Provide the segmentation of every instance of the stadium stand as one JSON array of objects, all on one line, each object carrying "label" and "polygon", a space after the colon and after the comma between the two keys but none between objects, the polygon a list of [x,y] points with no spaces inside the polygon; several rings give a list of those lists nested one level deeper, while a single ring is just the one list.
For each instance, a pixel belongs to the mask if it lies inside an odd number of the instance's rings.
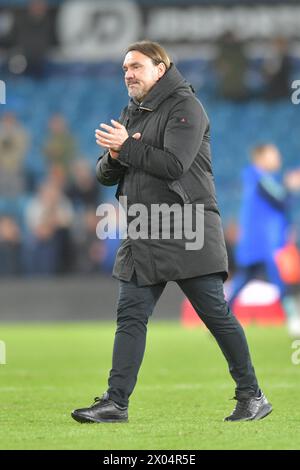
[{"label": "stadium stand", "polygon": [[[38,82],[30,78],[19,77],[6,80],[9,99],[6,109],[14,112],[31,135],[31,144],[25,162],[25,170],[38,182],[46,175],[45,159],[41,152],[48,121],[53,114],[58,113],[64,115],[80,145],[80,152],[94,164],[99,153],[94,141],[94,129],[102,122],[107,122],[111,117],[117,118],[120,110],[127,102],[127,95],[122,83],[122,77],[119,70],[111,64],[106,67],[103,63],[92,76],[72,75],[71,70],[66,73],[57,71],[44,80]],[[197,62],[186,61],[178,64],[181,71],[196,88],[198,97],[205,105],[210,117],[215,176],[221,210],[225,221],[233,218],[238,213],[240,193],[240,171],[247,161],[248,153],[254,142],[271,141],[279,147],[283,155],[284,169],[299,166],[300,144],[299,136],[300,116],[298,106],[291,106],[290,100],[280,100],[275,103],[256,99],[240,103],[235,103],[214,98],[210,93],[211,82],[207,76],[207,82],[199,85],[202,70]],[[113,189],[106,189],[105,198],[110,199],[113,194]]]}]

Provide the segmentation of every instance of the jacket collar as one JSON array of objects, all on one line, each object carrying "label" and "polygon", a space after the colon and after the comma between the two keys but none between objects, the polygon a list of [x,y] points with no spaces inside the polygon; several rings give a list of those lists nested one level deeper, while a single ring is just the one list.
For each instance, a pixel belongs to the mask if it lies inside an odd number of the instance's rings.
[{"label": "jacket collar", "polygon": [[174,64],[172,63],[170,68],[168,70],[154,86],[149,92],[141,103],[138,103],[132,99],[130,100],[129,104],[129,108],[134,109],[138,109],[148,111],[153,111],[168,97],[176,90],[180,88],[188,90],[193,91],[192,87],[188,83],[182,76]]}]

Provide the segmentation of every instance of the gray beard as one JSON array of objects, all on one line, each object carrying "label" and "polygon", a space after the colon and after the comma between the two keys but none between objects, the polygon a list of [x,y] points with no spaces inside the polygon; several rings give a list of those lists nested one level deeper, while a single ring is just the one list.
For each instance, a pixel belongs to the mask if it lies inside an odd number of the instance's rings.
[{"label": "gray beard", "polygon": [[132,96],[130,92],[128,92],[129,97],[131,98],[138,103],[141,103],[145,96],[146,95],[140,96],[142,97],[138,96]]}]

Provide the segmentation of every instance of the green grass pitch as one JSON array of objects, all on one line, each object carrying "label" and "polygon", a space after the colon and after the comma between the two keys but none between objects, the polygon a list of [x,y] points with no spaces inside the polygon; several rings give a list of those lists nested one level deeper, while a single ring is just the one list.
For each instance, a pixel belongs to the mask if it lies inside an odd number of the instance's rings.
[{"label": "green grass pitch", "polygon": [[70,413],[73,408],[87,406],[92,402],[94,397],[105,391],[107,375],[111,362],[114,328],[112,323],[37,325],[0,325],[0,339],[6,343],[7,365],[0,365],[0,449],[7,449],[169,449],[300,449],[300,365],[292,365],[292,343],[283,327],[258,328],[251,325],[246,331],[260,384],[274,407],[273,413],[263,421],[243,423],[225,423],[221,420],[232,410],[235,402],[230,400],[234,393],[234,384],[227,370],[227,366],[213,338],[204,329],[184,330],[178,323],[152,322],[149,326],[146,352],[136,389],[131,398],[128,424],[79,424],[71,419]]}]

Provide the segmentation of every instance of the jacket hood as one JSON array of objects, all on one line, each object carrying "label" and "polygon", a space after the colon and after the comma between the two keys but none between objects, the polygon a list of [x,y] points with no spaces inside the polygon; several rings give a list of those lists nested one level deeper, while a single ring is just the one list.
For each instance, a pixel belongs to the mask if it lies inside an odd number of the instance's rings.
[{"label": "jacket hood", "polygon": [[129,103],[129,108],[134,108],[138,107],[141,109],[145,109],[150,111],[154,111],[162,102],[176,91],[185,90],[191,93],[194,93],[192,86],[186,81],[173,63],[172,63],[170,67],[157,83],[153,87],[146,96],[144,100],[140,103],[136,103],[132,98]]}]

